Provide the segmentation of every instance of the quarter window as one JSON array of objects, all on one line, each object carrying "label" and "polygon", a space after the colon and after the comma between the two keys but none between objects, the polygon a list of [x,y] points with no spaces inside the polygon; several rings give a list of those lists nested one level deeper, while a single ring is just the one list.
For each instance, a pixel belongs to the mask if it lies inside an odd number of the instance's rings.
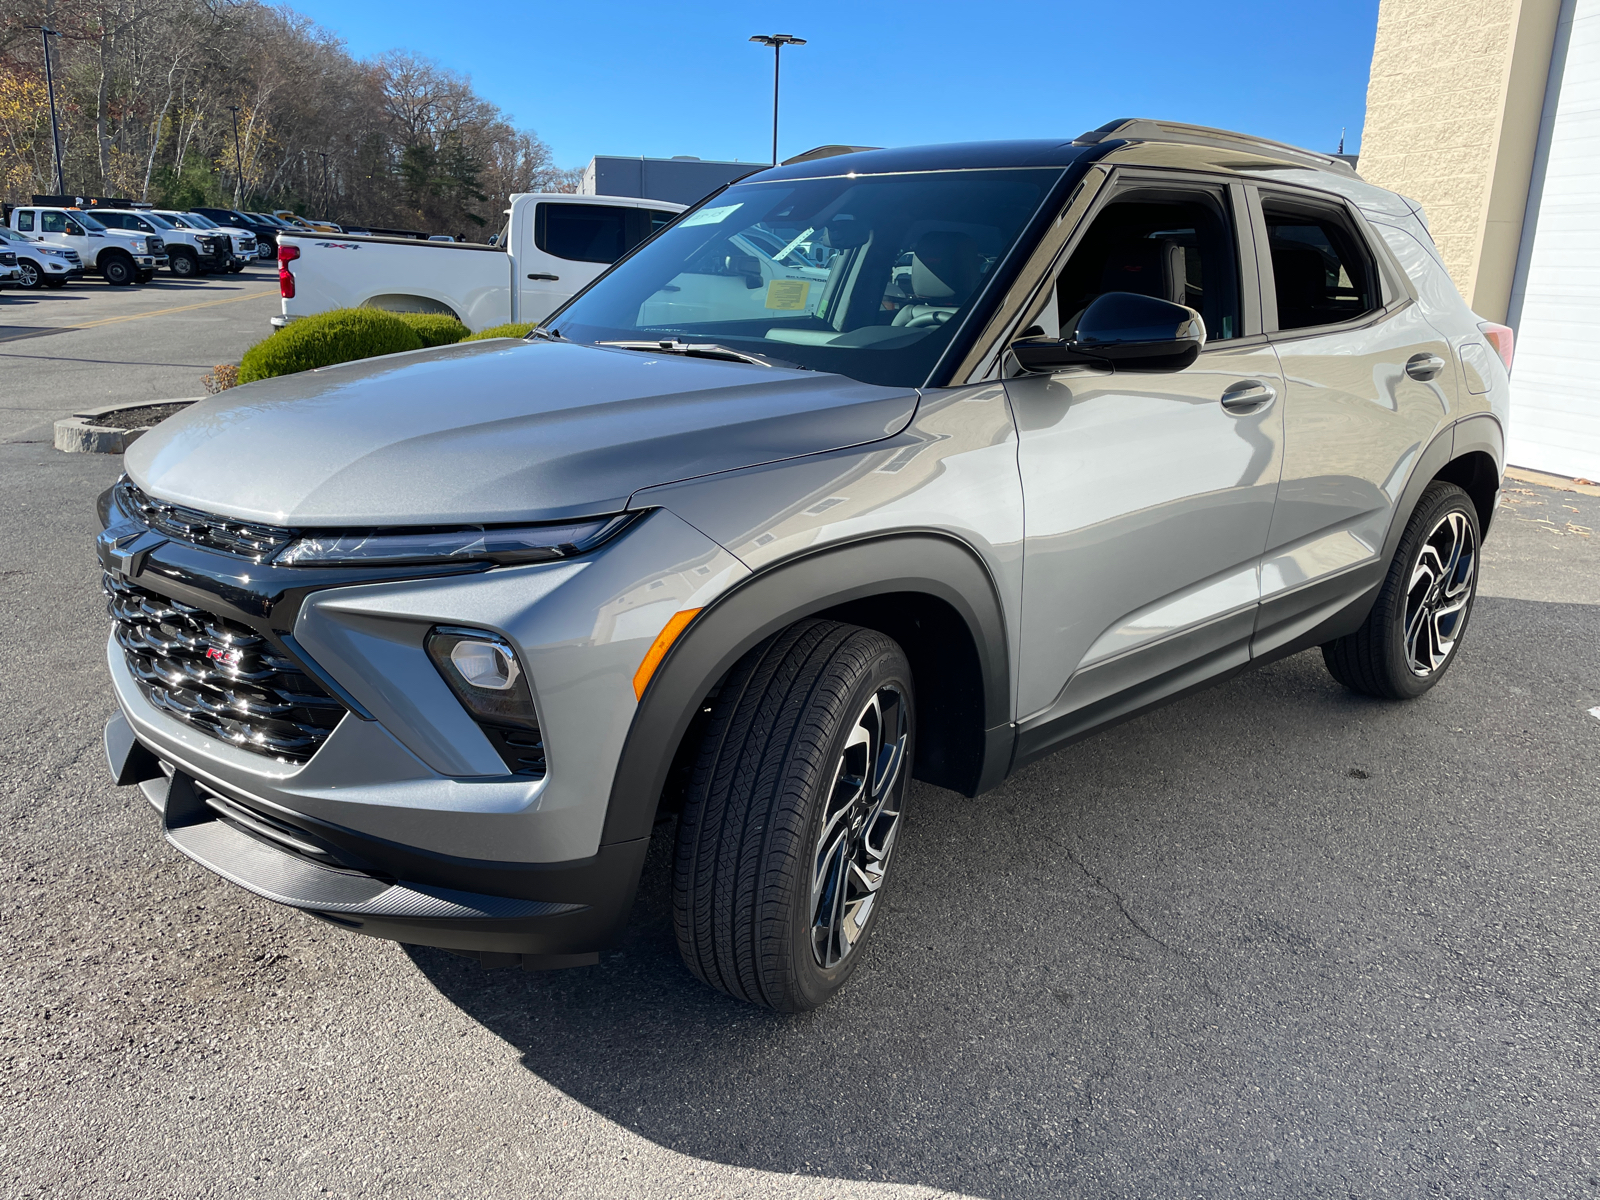
[{"label": "quarter window", "polygon": [[1345,215],[1331,208],[1264,197],[1262,206],[1268,237],[1279,330],[1293,330],[1340,323],[1363,317],[1381,307],[1373,261],[1369,252]]}]

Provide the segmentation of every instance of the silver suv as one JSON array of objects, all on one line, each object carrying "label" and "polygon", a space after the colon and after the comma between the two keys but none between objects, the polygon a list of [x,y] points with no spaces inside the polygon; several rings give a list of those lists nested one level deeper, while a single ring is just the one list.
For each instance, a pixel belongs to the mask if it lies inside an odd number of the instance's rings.
[{"label": "silver suv", "polygon": [[1503,466],[1510,331],[1478,320],[1451,285],[1415,204],[1364,183],[1341,161],[1241,135],[1143,120],[1116,122],[1078,138],[872,151],[792,162],[731,185],[632,252],[525,341],[494,340],[375,359],[249,385],[197,404],[136,442],[102,506],[101,560],[114,625],[107,656],[120,711],[105,733],[114,778],[143,787],[176,848],[250,891],[355,931],[532,968],[593,963],[626,922],[652,834],[675,837],[676,936],[691,971],[734,996],[789,1012],[818,1006],[850,976],[883,906],[911,776],[974,797],[1077,738],[1253,665],[1318,646],[1339,682],[1375,697],[1413,698],[1438,683],[1460,647]]}]

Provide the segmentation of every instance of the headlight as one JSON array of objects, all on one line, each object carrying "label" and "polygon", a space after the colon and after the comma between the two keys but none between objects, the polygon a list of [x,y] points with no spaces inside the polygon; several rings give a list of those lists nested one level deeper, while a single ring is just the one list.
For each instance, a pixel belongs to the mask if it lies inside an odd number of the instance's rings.
[{"label": "headlight", "polygon": [[305,535],[295,540],[274,560],[281,565],[326,566],[373,564],[416,564],[461,561],[488,561],[502,563],[549,561],[585,553],[614,535],[633,519],[632,513],[558,525],[360,531]]},{"label": "headlight", "polygon": [[147,242],[143,239],[135,239],[133,243],[133,248],[136,253],[143,254],[147,252]]}]

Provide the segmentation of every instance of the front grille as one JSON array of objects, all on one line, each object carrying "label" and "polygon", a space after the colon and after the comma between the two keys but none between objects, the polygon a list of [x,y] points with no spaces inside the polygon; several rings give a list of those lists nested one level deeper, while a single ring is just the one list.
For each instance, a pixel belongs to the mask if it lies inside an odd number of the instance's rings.
[{"label": "front grille", "polygon": [[0,265],[11,266],[17,265],[17,258],[15,253],[9,252],[4,252],[0,254]]},{"label": "front grille", "polygon": [[194,509],[151,499],[132,483],[125,479],[116,486],[115,498],[121,510],[152,528],[171,537],[243,557],[260,563],[293,541],[293,534],[287,529],[221,517]]},{"label": "front grille", "polygon": [[117,642],[143,695],[154,707],[234,746],[291,764],[308,760],[342,719],[345,708],[265,638],[246,627],[144,589],[108,572],[101,578]]},{"label": "front grille", "polygon": [[72,266],[76,267],[81,266],[81,257],[77,251],[68,248],[65,252],[65,256]]},{"label": "front grille", "polygon": [[163,238],[152,236],[148,240],[148,250],[151,255],[159,255],[165,252],[165,244]]},{"label": "front grille", "polygon": [[257,248],[256,240],[252,237],[245,237],[240,240],[241,252],[255,252]]}]

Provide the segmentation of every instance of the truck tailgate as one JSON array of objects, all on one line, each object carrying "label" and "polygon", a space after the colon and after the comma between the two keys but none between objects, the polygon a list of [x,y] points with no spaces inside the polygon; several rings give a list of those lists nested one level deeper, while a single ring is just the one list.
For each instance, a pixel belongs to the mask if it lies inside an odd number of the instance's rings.
[{"label": "truck tailgate", "polygon": [[282,316],[288,320],[338,308],[369,306],[399,311],[451,313],[476,331],[512,320],[512,256],[500,249],[468,243],[445,243],[381,237],[307,234],[281,236],[278,246],[298,249],[298,257],[285,264],[294,279],[294,296],[282,299]]}]

